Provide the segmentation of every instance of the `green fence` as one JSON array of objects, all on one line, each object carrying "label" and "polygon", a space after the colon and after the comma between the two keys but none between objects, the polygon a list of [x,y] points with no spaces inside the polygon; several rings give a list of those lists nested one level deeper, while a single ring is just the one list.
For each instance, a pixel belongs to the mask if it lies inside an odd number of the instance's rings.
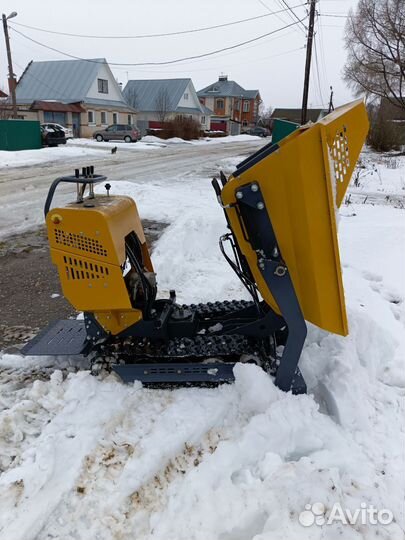
[{"label": "green fence", "polygon": [[278,142],[300,127],[299,124],[292,122],[278,119],[274,119],[273,124],[272,137],[272,141],[274,144]]},{"label": "green fence", "polygon": [[40,125],[40,121],[16,120],[0,120],[0,150],[6,150],[11,151],[15,150],[38,149],[42,147]]}]

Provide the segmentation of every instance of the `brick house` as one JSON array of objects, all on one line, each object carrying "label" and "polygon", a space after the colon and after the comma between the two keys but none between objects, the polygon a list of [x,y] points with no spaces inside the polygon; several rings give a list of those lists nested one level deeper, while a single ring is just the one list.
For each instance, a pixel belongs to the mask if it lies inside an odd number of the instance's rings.
[{"label": "brick house", "polygon": [[199,98],[201,103],[213,111],[211,119],[211,130],[225,131],[230,134],[235,135],[256,125],[259,118],[259,107],[262,101],[260,95],[259,90],[246,90],[234,81],[228,80],[228,75],[220,75],[218,81],[213,83],[197,92]]},{"label": "brick house", "polygon": [[94,131],[104,128],[112,124],[135,124],[136,111],[125,102],[121,89],[105,59],[101,59],[31,62],[26,68],[16,86],[16,95],[19,118],[44,122],[54,122],[72,128],[76,137],[91,137]]}]

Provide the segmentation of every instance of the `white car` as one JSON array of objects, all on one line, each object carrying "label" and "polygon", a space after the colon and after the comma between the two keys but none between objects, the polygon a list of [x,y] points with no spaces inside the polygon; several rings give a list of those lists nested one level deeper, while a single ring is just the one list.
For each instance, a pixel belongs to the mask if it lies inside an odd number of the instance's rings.
[{"label": "white car", "polygon": [[59,124],[55,123],[51,123],[47,122],[49,123],[43,123],[42,125],[45,129],[49,129],[53,130],[53,129],[65,132],[65,138],[67,139],[71,139],[74,137],[72,128],[67,128]]}]

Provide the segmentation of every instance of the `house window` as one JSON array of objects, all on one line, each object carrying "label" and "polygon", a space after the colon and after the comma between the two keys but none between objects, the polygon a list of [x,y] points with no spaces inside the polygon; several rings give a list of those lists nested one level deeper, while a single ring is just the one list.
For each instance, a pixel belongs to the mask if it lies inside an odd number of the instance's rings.
[{"label": "house window", "polygon": [[107,113],[104,111],[102,111],[101,114],[101,123],[102,125],[106,125],[107,123]]},{"label": "house window", "polygon": [[132,115],[128,115],[127,117],[127,121],[128,125],[132,125]]},{"label": "house window", "polygon": [[108,94],[108,80],[102,79],[98,79],[98,91],[99,93]]},{"label": "house window", "polygon": [[240,110],[240,102],[239,100],[235,100],[235,110],[238,111]]},{"label": "house window", "polygon": [[243,127],[247,127],[248,126],[248,122],[245,120],[243,120],[242,125]]},{"label": "house window", "polygon": [[88,111],[88,124],[95,124],[95,115],[94,111]]},{"label": "house window", "polygon": [[205,124],[206,122],[206,117],[205,116],[201,116],[201,124]]},{"label": "house window", "polygon": [[118,122],[118,115],[117,113],[113,113],[113,124],[117,124]]},{"label": "house window", "polygon": [[188,93],[184,93],[184,100],[188,100],[189,98],[189,94]]},{"label": "house window", "polygon": [[250,102],[248,101],[243,101],[243,112],[249,112],[250,108]]},{"label": "house window", "polygon": [[224,109],[224,100],[222,99],[217,99],[216,102],[216,108],[219,109]]}]

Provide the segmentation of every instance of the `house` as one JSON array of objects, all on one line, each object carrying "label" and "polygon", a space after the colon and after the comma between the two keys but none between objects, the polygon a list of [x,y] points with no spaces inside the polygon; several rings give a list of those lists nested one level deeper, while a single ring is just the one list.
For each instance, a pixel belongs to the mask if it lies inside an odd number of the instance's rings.
[{"label": "house", "polygon": [[97,59],[30,62],[16,85],[16,96],[19,117],[30,120],[35,119],[41,122],[54,122],[73,128],[75,136],[86,137],[91,137],[94,131],[112,124],[135,124],[135,110],[127,105],[123,97],[120,86],[114,77],[108,64],[104,58]]},{"label": "house", "polygon": [[179,116],[192,118],[201,124],[202,130],[209,130],[212,111],[201,105],[198,98],[193,84],[190,78],[182,79],[129,80],[124,89],[123,93],[127,103],[137,111],[137,124],[142,133],[145,133],[148,128],[155,129],[161,128],[163,123],[168,120]]},{"label": "house", "polygon": [[[301,124],[301,118],[302,108],[276,108],[272,113],[270,119],[270,123],[271,127],[273,119],[286,120],[297,124]],[[307,121],[316,122],[328,114],[328,109],[316,108],[307,109]]]},{"label": "house", "polygon": [[211,130],[224,131],[233,135],[237,134],[256,125],[259,117],[259,107],[262,101],[258,90],[246,90],[234,81],[228,80],[228,75],[220,75],[218,81],[198,91],[197,94],[201,103],[214,111],[214,113],[211,118]]},{"label": "house", "polygon": [[8,95],[0,89],[0,99],[3,99],[8,97]]}]

